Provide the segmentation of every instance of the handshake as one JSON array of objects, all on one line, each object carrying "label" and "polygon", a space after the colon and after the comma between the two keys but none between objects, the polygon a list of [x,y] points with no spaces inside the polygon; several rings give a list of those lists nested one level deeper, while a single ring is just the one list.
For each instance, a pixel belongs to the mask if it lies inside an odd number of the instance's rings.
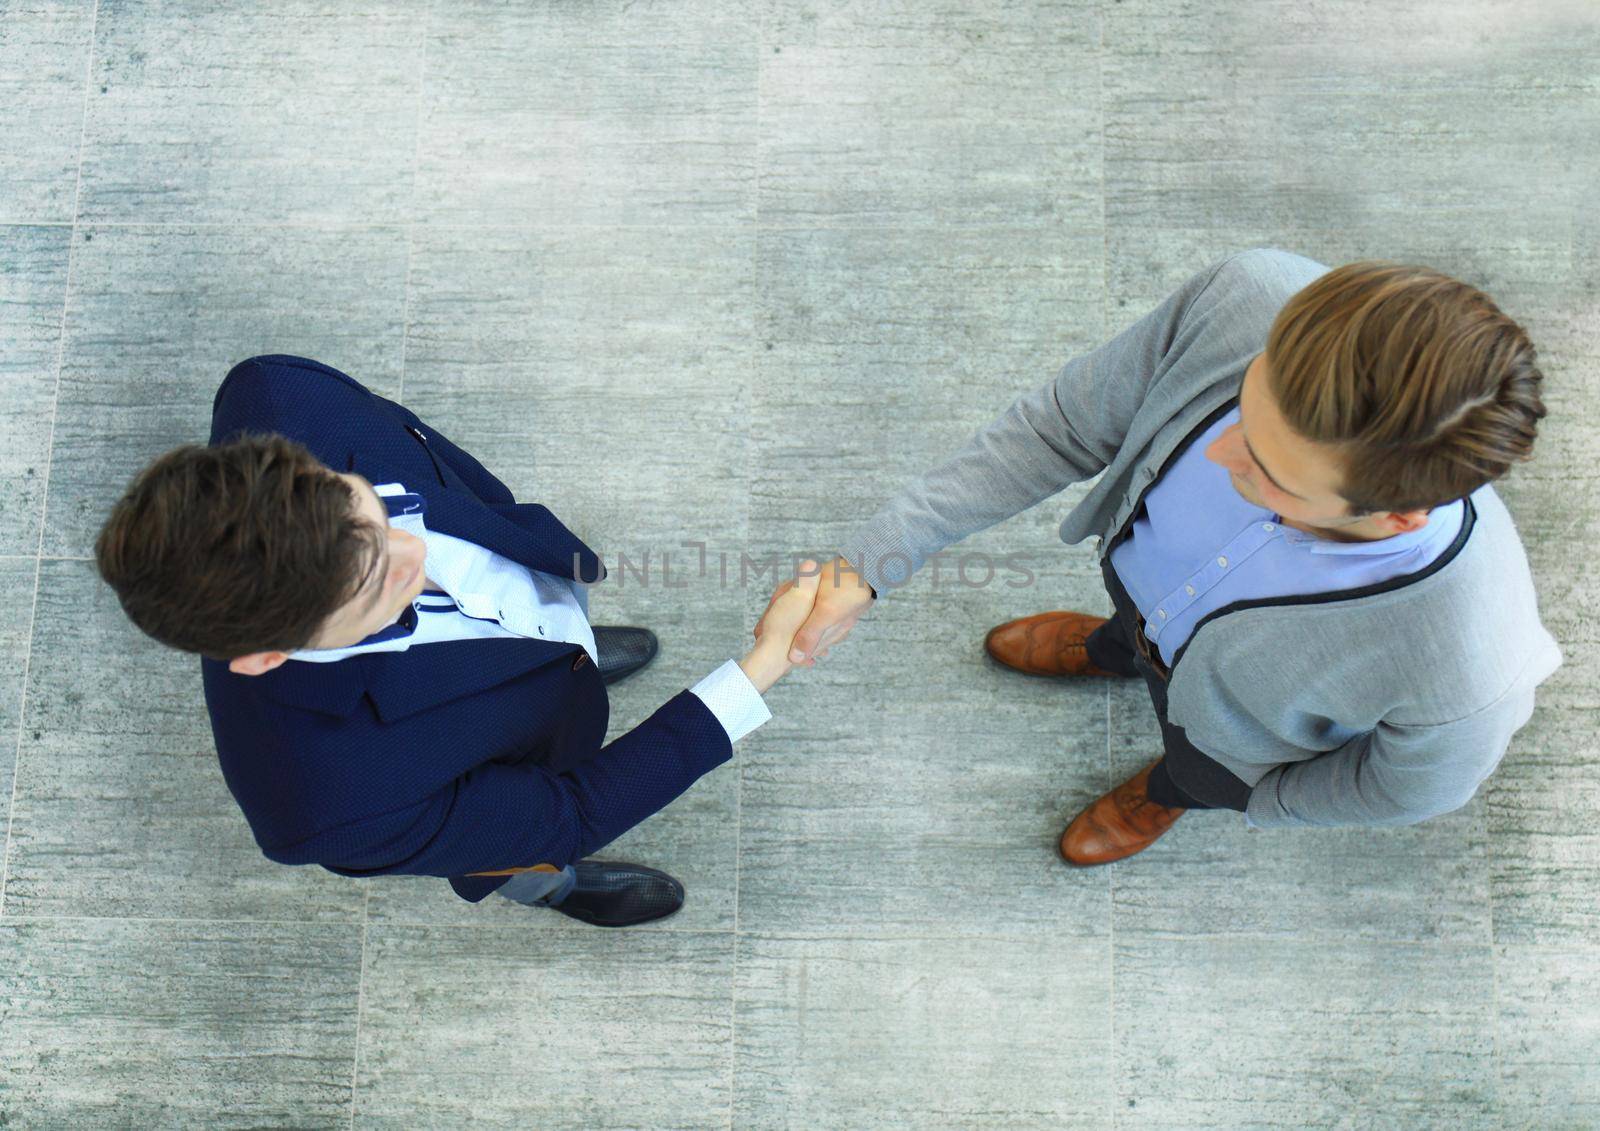
[{"label": "handshake", "polygon": [[796,578],[783,582],[775,589],[768,606],[752,632],[758,642],[738,664],[760,693],[764,693],[794,666],[814,667],[816,659],[826,657],[831,645],[843,641],[877,594],[844,558],[839,557],[822,566],[809,559],[802,562]]}]

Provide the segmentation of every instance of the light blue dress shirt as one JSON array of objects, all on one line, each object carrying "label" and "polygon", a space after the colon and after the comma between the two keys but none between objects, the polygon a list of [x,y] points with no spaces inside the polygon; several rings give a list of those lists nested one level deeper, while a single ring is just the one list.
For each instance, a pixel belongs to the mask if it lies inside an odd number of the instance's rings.
[{"label": "light blue dress shirt", "polygon": [[1209,613],[1235,601],[1325,592],[1363,586],[1422,569],[1452,543],[1465,515],[1461,499],[1431,509],[1427,523],[1414,530],[1379,540],[1342,542],[1325,539],[1282,525],[1278,514],[1249,502],[1233,487],[1227,469],[1207,458],[1204,450],[1241,416],[1236,405],[1193,441],[1144,495],[1145,511],[1132,525],[1132,532],[1111,551],[1112,566],[1146,621],[1145,634],[1168,666],[1197,623]]},{"label": "light blue dress shirt", "polygon": [[[426,501],[397,482],[373,485],[389,512],[389,523],[425,541],[424,575],[444,588],[423,590],[393,622],[354,645],[330,649],[305,649],[290,653],[289,659],[311,662],[333,662],[368,651],[405,651],[416,645],[474,637],[521,636],[579,644],[598,663],[593,630],[587,619],[587,589],[572,579],[535,570],[467,540],[425,528]],[[736,661],[730,658],[689,689],[705,703],[727,732],[730,742],[736,742],[772,717],[761,695]]]}]

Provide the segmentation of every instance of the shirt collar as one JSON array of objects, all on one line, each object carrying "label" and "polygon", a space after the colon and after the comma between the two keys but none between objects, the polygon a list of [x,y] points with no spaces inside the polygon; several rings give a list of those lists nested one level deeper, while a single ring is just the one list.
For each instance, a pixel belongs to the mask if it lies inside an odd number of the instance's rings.
[{"label": "shirt collar", "polygon": [[391,518],[399,514],[413,513],[422,514],[427,507],[421,495],[407,493],[402,483],[395,481],[381,484],[373,484],[374,490],[384,502]]},{"label": "shirt collar", "polygon": [[411,635],[416,628],[418,615],[414,607],[408,604],[399,615],[396,620],[377,632],[349,647],[357,648]]},{"label": "shirt collar", "polygon": [[1377,540],[1343,542],[1317,537],[1298,530],[1290,530],[1291,540],[1307,544],[1311,553],[1342,555],[1380,555],[1404,552],[1454,535],[1459,525],[1457,519],[1463,511],[1463,501],[1459,499],[1432,509],[1425,524],[1413,530]]}]

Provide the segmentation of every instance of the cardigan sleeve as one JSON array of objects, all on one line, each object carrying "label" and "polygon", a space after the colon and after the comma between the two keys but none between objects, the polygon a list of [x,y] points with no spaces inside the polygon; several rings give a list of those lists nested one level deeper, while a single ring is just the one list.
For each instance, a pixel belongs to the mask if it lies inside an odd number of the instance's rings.
[{"label": "cardigan sleeve", "polygon": [[1116,456],[1147,393],[1182,350],[1181,334],[1191,307],[1229,263],[1253,252],[1247,251],[1225,257],[1191,276],[1154,308],[1104,344],[1067,362],[1052,380],[1021,395],[946,460],[910,482],[850,534],[841,546],[843,555],[877,594],[904,584],[935,552],[1035,505],[1073,483],[1097,476]]},{"label": "cardigan sleeve", "polygon": [[1401,725],[1381,720],[1376,727],[1335,748],[1304,760],[1276,765],[1253,786],[1245,813],[1248,825],[1265,828],[1301,826],[1393,826],[1414,824],[1465,806],[1503,757],[1512,735],[1528,721],[1534,706],[1534,688],[1519,683],[1488,705],[1458,719],[1431,725]]}]

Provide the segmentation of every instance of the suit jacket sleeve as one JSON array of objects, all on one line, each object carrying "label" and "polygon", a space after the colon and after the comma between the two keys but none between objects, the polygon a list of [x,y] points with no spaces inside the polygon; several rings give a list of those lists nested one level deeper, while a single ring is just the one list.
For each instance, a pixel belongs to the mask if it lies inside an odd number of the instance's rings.
[{"label": "suit jacket sleeve", "polygon": [[536,765],[487,762],[462,775],[427,800],[368,824],[360,855],[320,863],[333,872],[362,875],[398,873],[449,876],[546,864],[564,866],[588,856],[677,798],[704,773],[730,759],[732,748],[726,730],[702,700],[686,689],[633,729],[598,750],[591,758],[564,772],[554,773]]},{"label": "suit jacket sleeve", "polygon": [[842,547],[845,558],[877,591],[903,584],[937,551],[1032,506],[1073,483],[1095,476],[1114,459],[1148,390],[1181,351],[1173,348],[1190,307],[1228,263],[1249,251],[1224,258],[1192,276],[1157,307],[1101,347],[1067,362],[1052,381],[1020,396],[949,459],[910,483],[850,535]]},{"label": "suit jacket sleeve", "polygon": [[1385,722],[1339,747],[1306,760],[1273,766],[1254,786],[1246,809],[1248,823],[1257,827],[1325,826],[1393,826],[1414,824],[1465,806],[1504,756],[1512,734],[1528,721],[1534,706],[1534,689],[1519,684],[1489,705],[1457,720],[1431,725],[1395,725]]}]

